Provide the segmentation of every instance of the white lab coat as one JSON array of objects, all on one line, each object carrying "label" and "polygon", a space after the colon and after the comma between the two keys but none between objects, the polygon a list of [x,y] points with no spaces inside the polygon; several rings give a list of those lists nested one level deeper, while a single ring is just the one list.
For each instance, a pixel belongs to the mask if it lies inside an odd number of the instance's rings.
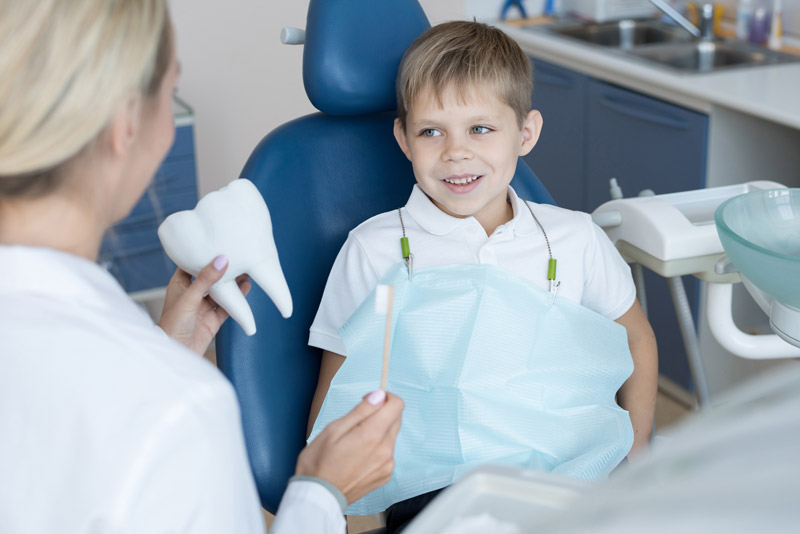
[{"label": "white lab coat", "polygon": [[[49,249],[0,246],[0,531],[6,534],[71,533],[259,533],[265,529],[245,450],[237,401],[230,385],[213,366],[166,336],[103,269],[87,260]],[[335,498],[314,482],[292,483],[273,534],[292,532],[344,532],[344,522]]]}]

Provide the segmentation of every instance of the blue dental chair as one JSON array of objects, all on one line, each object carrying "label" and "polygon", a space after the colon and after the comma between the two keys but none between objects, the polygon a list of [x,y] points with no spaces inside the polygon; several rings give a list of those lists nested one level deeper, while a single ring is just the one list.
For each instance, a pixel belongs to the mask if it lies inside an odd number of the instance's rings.
[{"label": "blue dental chair", "polygon": [[[317,309],[332,264],[349,231],[373,215],[405,205],[415,181],[410,163],[397,146],[392,133],[396,107],[395,77],[403,52],[430,25],[417,0],[376,2],[369,0],[311,0],[308,11],[303,62],[304,86],[311,102],[321,111],[286,123],[268,134],[253,151],[241,174],[256,185],[269,205],[277,249],[294,302],[294,314],[285,321],[263,291],[255,286],[248,297],[259,331],[249,338],[234,321],[226,321],[216,339],[217,365],[232,382],[240,403],[247,451],[263,508],[274,514],[305,442],[307,418],[318,376],[321,350],[307,346],[308,331]],[[527,165],[520,159],[512,185],[523,198],[553,204],[552,199]]]}]

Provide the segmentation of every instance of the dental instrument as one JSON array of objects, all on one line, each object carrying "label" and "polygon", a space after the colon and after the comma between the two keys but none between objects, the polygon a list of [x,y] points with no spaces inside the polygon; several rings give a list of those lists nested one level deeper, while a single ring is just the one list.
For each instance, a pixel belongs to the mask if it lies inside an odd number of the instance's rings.
[{"label": "dental instrument", "polygon": [[284,318],[291,316],[293,309],[291,295],[280,265],[277,249],[273,238],[270,214],[264,199],[253,183],[246,179],[237,179],[215,192],[210,193],[200,200],[194,209],[177,212],[167,217],[158,229],[158,235],[166,253],[180,268],[195,276],[219,254],[225,254],[229,261],[227,270],[221,279],[211,287],[209,293],[216,303],[227,311],[249,336],[256,333],[256,323],[251,310],[236,281],[239,275],[246,273],[262,288],[273,301]]},{"label": "dental instrument", "polygon": [[[718,268],[718,264],[726,255],[715,225],[714,213],[723,202],[746,193],[785,188],[782,184],[770,181],[753,181],[741,184],[661,195],[653,195],[610,200],[591,213],[595,223],[602,227],[628,263],[643,265],[668,280],[700,408],[710,405],[710,393],[700,349],[700,344],[681,275],[692,275],[708,283],[707,302],[709,325],[715,338],[729,351],[747,358],[766,358],[787,357],[787,353],[795,353],[793,347],[777,342],[774,336],[749,336],[760,340],[749,349],[731,350],[731,337],[738,334],[729,328],[734,323],[731,318],[730,293],[733,284],[742,280],[734,270]],[[727,292],[727,301],[724,300],[723,292]]]},{"label": "dental instrument", "polygon": [[386,391],[389,358],[391,349],[391,335],[392,313],[392,308],[394,296],[393,285],[380,284],[376,287],[375,294],[375,313],[386,316],[384,337],[383,358],[380,389]]}]

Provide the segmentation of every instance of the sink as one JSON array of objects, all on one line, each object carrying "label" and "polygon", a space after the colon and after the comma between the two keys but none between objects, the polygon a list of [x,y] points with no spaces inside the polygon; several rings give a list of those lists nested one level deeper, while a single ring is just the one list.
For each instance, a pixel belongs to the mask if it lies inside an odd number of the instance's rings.
[{"label": "sink", "polygon": [[796,282],[800,266],[800,189],[776,189],[750,192],[727,200],[718,207],[715,213],[715,221],[722,246],[740,273],[745,286],[754,299],[770,318],[770,325],[775,333],[790,344],[800,347],[800,286]]},{"label": "sink", "polygon": [[638,46],[660,43],[687,41],[690,39],[690,35],[682,29],[653,20],[623,20],[615,22],[600,23],[558,24],[545,27],[547,31],[570,38],[601,46],[627,49]]},{"label": "sink", "polygon": [[602,23],[580,22],[567,19],[550,25],[530,25],[521,27],[526,31],[550,34],[604,50],[619,57],[637,58],[668,69],[690,74],[715,72],[721,69],[773,65],[800,61],[800,56],[777,51],[740,41],[725,39],[706,41],[695,39],[683,28],[654,19],[633,19]]},{"label": "sink", "polygon": [[780,52],[736,41],[721,40],[712,42],[708,41],[663,44],[658,46],[629,50],[628,54],[681,71],[697,73],[716,71],[724,68],[769,65],[791,62],[800,61],[800,56]]}]

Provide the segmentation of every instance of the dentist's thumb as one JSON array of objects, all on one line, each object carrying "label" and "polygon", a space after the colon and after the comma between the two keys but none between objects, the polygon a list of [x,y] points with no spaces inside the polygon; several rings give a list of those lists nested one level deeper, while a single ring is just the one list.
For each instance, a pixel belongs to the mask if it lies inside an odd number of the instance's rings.
[{"label": "dentist's thumb", "polygon": [[212,286],[222,278],[228,267],[228,258],[224,255],[218,255],[212,262],[207,265],[196,275],[195,279],[184,296],[186,305],[192,308],[197,307],[205,296],[207,296]]}]

